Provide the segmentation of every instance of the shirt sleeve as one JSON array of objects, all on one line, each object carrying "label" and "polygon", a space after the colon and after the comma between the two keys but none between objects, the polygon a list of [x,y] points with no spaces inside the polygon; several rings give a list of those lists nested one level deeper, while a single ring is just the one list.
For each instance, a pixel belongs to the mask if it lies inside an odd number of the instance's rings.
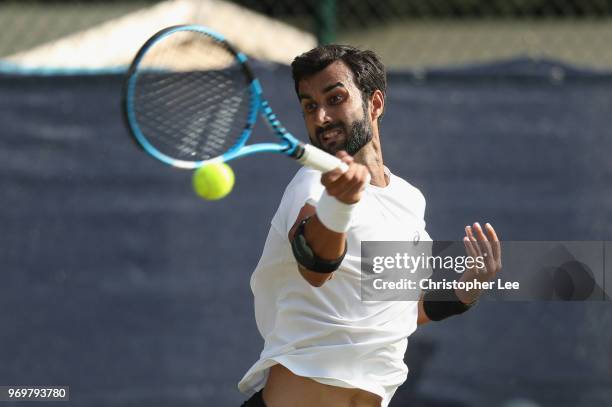
[{"label": "shirt sleeve", "polygon": [[314,206],[319,200],[324,188],[320,181],[321,176],[321,172],[310,168],[302,167],[296,174],[285,190],[278,209],[271,222],[273,227],[284,236],[288,235],[289,231],[294,224],[301,209],[307,202]]}]

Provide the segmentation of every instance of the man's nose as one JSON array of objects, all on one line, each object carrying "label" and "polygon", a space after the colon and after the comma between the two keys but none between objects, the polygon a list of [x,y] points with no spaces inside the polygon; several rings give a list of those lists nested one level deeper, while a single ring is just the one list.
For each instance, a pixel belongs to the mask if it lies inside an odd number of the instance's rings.
[{"label": "man's nose", "polygon": [[315,113],[315,117],[316,123],[317,125],[322,127],[330,123],[331,123],[331,118],[330,118],[327,110],[323,107],[318,107]]}]

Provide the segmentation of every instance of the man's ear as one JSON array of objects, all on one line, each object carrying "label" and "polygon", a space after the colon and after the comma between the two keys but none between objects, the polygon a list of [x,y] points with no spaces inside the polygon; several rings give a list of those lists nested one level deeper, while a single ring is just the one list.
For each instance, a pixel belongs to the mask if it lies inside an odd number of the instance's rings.
[{"label": "man's ear", "polygon": [[371,112],[370,110],[371,118],[372,122],[376,122],[379,117],[383,115],[385,102],[383,93],[378,89],[373,92],[370,98]]}]

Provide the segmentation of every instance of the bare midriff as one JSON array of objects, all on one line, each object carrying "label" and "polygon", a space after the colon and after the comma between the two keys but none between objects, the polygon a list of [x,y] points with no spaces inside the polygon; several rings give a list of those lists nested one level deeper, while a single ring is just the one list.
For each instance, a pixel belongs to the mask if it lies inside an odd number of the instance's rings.
[{"label": "bare midriff", "polygon": [[282,365],[278,364],[270,367],[270,373],[263,392],[263,397],[267,407],[381,407],[381,397],[362,389],[337,387],[320,383],[308,378],[296,375]]}]

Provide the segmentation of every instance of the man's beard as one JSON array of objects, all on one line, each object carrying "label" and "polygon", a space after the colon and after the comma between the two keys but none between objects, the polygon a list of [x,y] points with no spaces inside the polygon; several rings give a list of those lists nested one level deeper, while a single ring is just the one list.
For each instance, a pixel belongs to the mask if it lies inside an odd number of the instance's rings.
[{"label": "man's beard", "polygon": [[[316,138],[319,149],[320,148],[331,154],[335,155],[338,151],[345,150],[349,155],[353,156],[370,141],[372,140],[373,135],[372,124],[367,115],[367,106],[364,102],[363,107],[363,118],[352,123],[350,131],[347,131],[347,126],[342,122],[337,122],[316,130]],[[333,128],[339,128],[343,130],[347,137],[345,141],[326,149],[320,142],[320,133]]]},{"label": "man's beard", "polygon": [[361,120],[355,121],[351,127],[350,135],[344,144],[343,148],[349,155],[353,156],[363,147],[369,142],[371,141],[373,136],[372,131],[372,126],[370,121],[364,114],[364,118]]}]

